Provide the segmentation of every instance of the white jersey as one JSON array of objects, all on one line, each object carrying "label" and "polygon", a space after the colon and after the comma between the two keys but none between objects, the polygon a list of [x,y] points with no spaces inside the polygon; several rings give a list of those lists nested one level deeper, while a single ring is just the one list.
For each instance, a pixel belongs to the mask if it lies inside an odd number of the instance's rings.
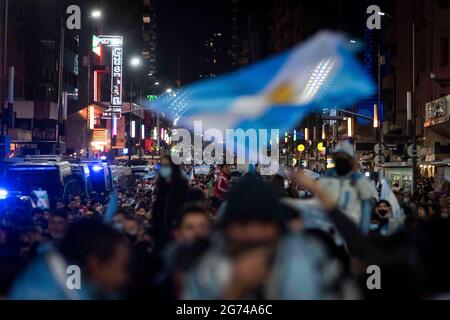
[{"label": "white jersey", "polygon": [[372,198],[378,199],[378,195],[372,183],[366,177],[359,173],[352,173],[346,176],[339,176],[332,170],[319,180],[320,185],[325,189],[337,204],[339,209],[344,213],[352,220],[359,225],[361,221],[362,211],[362,201],[374,199]]}]

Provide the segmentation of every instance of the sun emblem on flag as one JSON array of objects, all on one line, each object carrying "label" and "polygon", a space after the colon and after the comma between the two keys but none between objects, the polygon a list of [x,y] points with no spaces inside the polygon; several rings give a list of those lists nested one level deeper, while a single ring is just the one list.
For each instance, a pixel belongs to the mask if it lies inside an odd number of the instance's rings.
[{"label": "sun emblem on flag", "polygon": [[295,98],[295,91],[294,87],[290,84],[286,82],[279,84],[270,94],[269,97],[271,103],[275,104],[286,104],[294,102]]}]

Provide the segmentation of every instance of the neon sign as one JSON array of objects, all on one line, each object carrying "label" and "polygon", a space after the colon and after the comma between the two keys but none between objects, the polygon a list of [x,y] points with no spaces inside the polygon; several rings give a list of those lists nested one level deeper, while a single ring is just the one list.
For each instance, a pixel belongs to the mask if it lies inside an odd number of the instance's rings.
[{"label": "neon sign", "polygon": [[112,49],[111,61],[112,65],[111,72],[111,106],[103,113],[102,118],[105,119],[121,118],[122,108],[122,100],[123,56],[123,36],[95,36],[94,34],[92,43],[93,51],[97,54],[101,54],[101,48],[105,46]]}]

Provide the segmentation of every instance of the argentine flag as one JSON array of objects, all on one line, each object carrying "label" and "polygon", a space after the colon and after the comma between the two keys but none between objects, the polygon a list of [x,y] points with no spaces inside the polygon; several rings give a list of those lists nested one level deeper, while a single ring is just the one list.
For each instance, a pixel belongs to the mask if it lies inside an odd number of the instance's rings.
[{"label": "argentine flag", "polygon": [[350,41],[340,34],[329,32],[320,32],[315,36],[301,44],[283,53],[235,72],[215,78],[197,82],[175,91],[163,95],[153,102],[142,102],[144,106],[163,112],[174,120],[174,124],[180,127],[192,128],[194,121],[202,121],[202,125],[205,130],[212,128],[224,131],[228,129],[279,129],[281,133],[295,128],[304,117],[314,110],[326,107],[351,107],[357,100],[372,94],[374,86],[370,77],[365,74],[360,64],[352,53]]},{"label": "argentine flag", "polygon": [[384,200],[388,201],[391,205],[393,214],[393,218],[398,219],[402,219],[403,217],[403,211],[399,204],[397,198],[390,187],[388,182],[384,179],[382,179],[380,196],[380,200]]}]

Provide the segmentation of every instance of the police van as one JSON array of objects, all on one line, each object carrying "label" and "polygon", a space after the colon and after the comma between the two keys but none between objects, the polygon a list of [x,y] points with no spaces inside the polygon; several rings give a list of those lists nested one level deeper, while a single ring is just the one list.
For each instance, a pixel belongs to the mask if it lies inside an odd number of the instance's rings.
[{"label": "police van", "polygon": [[90,170],[87,164],[72,164],[74,163],[70,164],[72,174],[74,178],[77,182],[77,185],[79,189],[79,193],[77,193],[81,195],[90,196],[91,195],[93,190],[92,187],[91,179]]},{"label": "police van", "polygon": [[66,201],[72,196],[77,194],[78,190],[78,185],[72,174],[70,164],[64,161],[60,162],[52,160],[46,160],[42,159],[28,159],[24,162],[15,164],[8,168],[6,174],[6,180],[8,184],[8,189],[12,191],[19,191],[23,194],[33,195],[33,191],[42,190],[47,191],[51,208],[55,206],[58,199],[62,199]]},{"label": "police van", "polygon": [[129,187],[134,185],[134,181],[131,168],[124,166],[110,165],[109,168],[113,183],[115,187],[124,188]]},{"label": "police van", "polygon": [[97,159],[82,159],[81,164],[87,165],[89,169],[92,188],[92,191],[98,194],[102,194],[106,195],[110,193],[113,187],[112,177],[107,163],[102,162]]}]

